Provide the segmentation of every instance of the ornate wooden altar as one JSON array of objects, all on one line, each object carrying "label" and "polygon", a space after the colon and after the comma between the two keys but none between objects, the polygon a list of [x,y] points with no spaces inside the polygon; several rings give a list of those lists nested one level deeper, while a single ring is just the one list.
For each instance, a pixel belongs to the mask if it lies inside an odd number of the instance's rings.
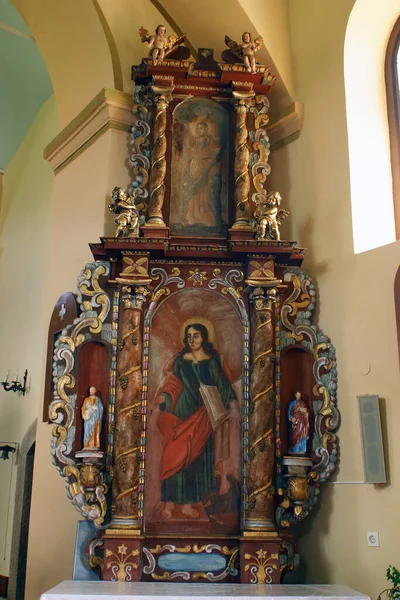
[{"label": "ornate wooden altar", "polygon": [[[296,553],[290,528],[307,516],[318,498],[320,481],[326,481],[334,470],[337,450],[336,366],[334,347],[313,323],[317,296],[307,273],[302,270],[303,250],[293,241],[280,240],[279,232],[259,210],[271,195],[266,186],[269,171],[268,94],[275,80],[267,68],[258,65],[253,74],[242,64],[216,63],[211,49],[199,49],[199,61],[166,58],[156,65],[149,58],[133,69],[134,88],[131,167],[132,181],[129,191],[114,190],[117,235],[91,245],[94,261],[85,267],[78,279],[78,315],[68,321],[53,343],[53,398],[49,413],[53,422],[52,455],[54,464],[65,479],[68,496],[83,516],[96,524],[98,535],[88,547],[92,567],[100,569],[103,580],[270,583],[280,583],[283,571],[294,568]],[[299,446],[294,446],[295,409],[304,421]]]}]

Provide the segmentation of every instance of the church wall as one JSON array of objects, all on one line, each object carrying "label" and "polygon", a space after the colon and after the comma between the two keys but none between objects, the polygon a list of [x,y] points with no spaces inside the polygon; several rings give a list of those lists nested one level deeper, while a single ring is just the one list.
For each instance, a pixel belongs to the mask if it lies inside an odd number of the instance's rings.
[{"label": "church wall", "polygon": [[[49,265],[50,278],[46,296],[46,331],[54,303],[64,291],[76,291],[76,280],[82,268],[92,259],[88,243],[98,241],[100,236],[113,231],[112,217],[107,208],[109,200],[107,196],[115,185],[127,185],[129,181],[125,160],[128,140],[128,133],[116,130],[109,130],[65,168],[56,175],[55,179]],[[48,424],[38,423],[37,435],[34,479],[31,512],[27,571],[26,600],[35,600],[45,591],[63,580],[71,579],[78,513],[67,498],[64,482],[50,461],[50,428]]]},{"label": "church wall", "polygon": [[[0,388],[0,442],[21,442],[27,430],[36,418],[41,402],[42,381],[46,339],[47,319],[44,303],[47,274],[49,263],[48,247],[50,238],[51,214],[51,202],[55,180],[51,168],[43,159],[43,149],[59,130],[55,99],[52,95],[43,106],[4,174],[3,204],[0,219],[1,248],[0,261],[0,329],[1,333],[0,358],[1,381],[10,369],[9,380],[14,378],[17,370],[22,379],[23,371],[28,368],[29,393],[24,397]],[[17,474],[16,457],[11,455],[12,460],[0,462],[0,475],[2,483],[0,497],[0,542],[2,549],[1,574],[8,575],[11,540],[12,516],[15,479]],[[12,489],[9,515],[7,511],[10,470],[12,468]],[[3,546],[7,527],[7,537],[5,548]]]},{"label": "church wall", "polygon": [[106,36],[92,1],[71,0],[67,2],[54,2],[50,0],[13,0],[13,4],[27,24],[41,52],[50,76],[56,98],[61,127],[67,125],[103,87],[114,87],[114,72]]},{"label": "church wall", "polygon": [[[290,3],[292,47],[297,98],[305,103],[304,127],[299,140],[273,154],[270,189],[280,189],[284,198],[284,207],[292,211],[284,233],[307,248],[305,266],[316,283],[320,298],[319,325],[332,340],[337,350],[339,386],[338,399],[342,422],[339,432],[340,460],[336,484],[322,486],[322,498],[313,518],[308,518],[299,528],[299,547],[302,558],[301,577],[308,582],[347,584],[374,597],[385,587],[385,572],[389,564],[398,564],[398,540],[396,514],[400,489],[400,439],[398,433],[400,419],[398,410],[399,372],[393,292],[394,277],[399,263],[399,242],[356,255],[353,249],[343,54],[346,25],[354,0],[342,0],[332,3],[309,0],[299,3],[295,0]],[[358,483],[364,479],[357,401],[357,395],[367,393],[380,395],[384,437],[387,453],[390,485],[376,486]],[[367,547],[366,531],[379,531],[381,547]],[[371,154],[371,162],[365,165],[365,178],[374,165]],[[378,192],[376,210],[379,210]]]},{"label": "church wall", "polygon": [[283,0],[277,2],[274,0],[239,0],[246,13],[252,21],[258,28],[260,33],[263,37],[268,50],[275,62],[280,77],[283,81],[291,97],[294,98],[294,85],[292,69],[292,61],[290,43],[289,0]]}]

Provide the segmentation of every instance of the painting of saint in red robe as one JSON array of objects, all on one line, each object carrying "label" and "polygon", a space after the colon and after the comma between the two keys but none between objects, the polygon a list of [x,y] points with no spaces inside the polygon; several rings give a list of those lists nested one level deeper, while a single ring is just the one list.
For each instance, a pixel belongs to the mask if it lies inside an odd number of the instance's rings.
[{"label": "painting of saint in red robe", "polygon": [[[182,329],[181,350],[170,359],[163,369],[163,378],[153,398],[153,410],[158,414],[154,420],[154,436],[160,440],[159,481],[159,501],[154,511],[156,520],[165,526],[177,520],[204,526],[204,532],[232,530],[234,520],[238,527],[240,496],[239,472],[240,464],[240,411],[238,399],[240,395],[240,381],[235,381],[227,365],[213,345],[213,325],[206,318],[194,317]],[[149,445],[149,452],[156,452],[155,446]]]}]

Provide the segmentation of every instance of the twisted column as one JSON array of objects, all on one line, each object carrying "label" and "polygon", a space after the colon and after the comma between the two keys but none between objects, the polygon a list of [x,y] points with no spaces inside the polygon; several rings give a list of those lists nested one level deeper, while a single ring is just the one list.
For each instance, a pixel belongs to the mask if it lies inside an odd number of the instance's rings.
[{"label": "twisted column", "polygon": [[253,368],[250,383],[249,451],[246,482],[247,492],[247,507],[244,528],[260,531],[274,530],[273,478],[274,474],[275,442],[274,433],[274,415],[275,407],[273,351],[274,337],[273,313],[276,294],[276,288],[263,289],[257,287],[252,294],[252,300],[254,307],[254,326],[252,340],[252,364]]},{"label": "twisted column", "polygon": [[133,294],[131,286],[124,286],[121,290],[122,309],[120,315],[118,346],[118,354],[115,419],[113,496],[113,516],[110,527],[115,528],[121,527],[135,529],[140,529],[140,519],[142,511],[139,505],[139,484],[141,453],[140,445],[142,430],[141,403],[142,381],[142,351],[143,323],[142,314],[145,297],[148,292],[145,287],[136,287]]},{"label": "twisted column", "polygon": [[248,132],[246,120],[251,101],[254,96],[254,92],[243,92],[233,91],[233,102],[235,113],[236,124],[235,145],[235,161],[234,165],[235,183],[235,222],[233,226],[235,228],[245,229],[250,228],[249,203],[250,180],[249,169],[249,160],[250,154],[247,142],[248,136]]},{"label": "twisted column", "polygon": [[165,225],[162,214],[165,192],[166,158],[165,158],[167,147],[166,131],[167,119],[167,109],[171,98],[171,94],[173,87],[168,88],[160,86],[152,86],[156,108],[153,126],[153,147],[151,153],[151,169],[149,185],[150,196],[149,201],[149,208],[147,224],[152,225]]}]

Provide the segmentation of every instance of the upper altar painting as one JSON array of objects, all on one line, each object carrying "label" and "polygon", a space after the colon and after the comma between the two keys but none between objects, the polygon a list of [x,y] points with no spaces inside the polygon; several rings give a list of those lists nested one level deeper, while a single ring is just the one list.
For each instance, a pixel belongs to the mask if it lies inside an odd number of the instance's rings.
[{"label": "upper altar painting", "polygon": [[178,105],[173,114],[173,129],[171,170],[172,186],[170,224],[171,234],[177,234],[202,236],[226,234],[228,218],[229,118],[227,111],[215,101],[198,98],[185,101]]}]

